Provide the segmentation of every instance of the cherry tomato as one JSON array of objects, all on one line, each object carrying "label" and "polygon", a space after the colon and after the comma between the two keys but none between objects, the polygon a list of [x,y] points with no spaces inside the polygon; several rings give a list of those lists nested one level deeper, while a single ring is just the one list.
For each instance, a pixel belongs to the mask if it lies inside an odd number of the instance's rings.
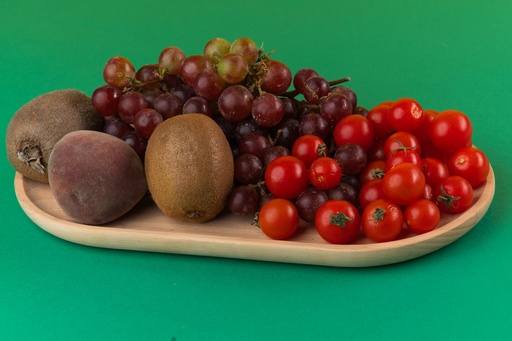
[{"label": "cherry tomato", "polygon": [[360,207],[363,209],[370,203],[377,200],[386,198],[383,189],[383,178],[378,178],[368,182],[361,186],[359,193],[359,199],[358,197]]},{"label": "cherry tomato", "polygon": [[485,183],[490,169],[490,164],[485,154],[477,148],[472,146],[460,149],[453,154],[448,161],[448,168],[451,175],[459,175],[466,179],[471,185],[474,188],[478,187]]},{"label": "cherry tomato", "polygon": [[451,155],[452,154],[441,150],[433,145],[432,141],[422,144],[422,155],[421,153],[422,158],[435,158],[446,164],[447,164],[448,160]]},{"label": "cherry tomato", "polygon": [[448,176],[448,178],[441,182],[440,186],[434,190],[436,202],[439,208],[442,212],[453,213],[453,214],[462,212],[468,209],[471,205],[473,201],[474,193],[470,183],[462,177],[454,175]]},{"label": "cherry tomato", "polygon": [[276,198],[270,200],[263,205],[258,215],[258,224],[264,234],[273,239],[282,240],[290,238],[294,234],[298,227],[299,223],[299,217],[298,212],[294,204],[288,200],[280,198]]},{"label": "cherry tomato", "polygon": [[404,212],[404,216],[405,222],[409,230],[417,234],[421,234],[432,231],[436,228],[439,223],[440,219],[440,211],[436,204],[429,200],[425,199],[420,199],[407,206]]},{"label": "cherry tomato", "polygon": [[370,110],[367,115],[367,119],[372,125],[374,129],[374,134],[376,138],[380,139],[384,139],[388,137],[393,131],[393,129],[389,123],[388,116],[388,111],[392,104],[393,103],[381,103]]},{"label": "cherry tomato", "polygon": [[320,157],[313,162],[309,169],[309,179],[312,185],[319,189],[324,190],[328,190],[338,185],[342,177],[342,170],[340,166],[333,158],[327,157]]},{"label": "cherry tomato", "polygon": [[438,113],[438,112],[434,110],[429,109],[427,110],[423,110],[423,114],[424,118],[422,123],[420,127],[415,131],[414,130],[414,135],[416,136],[420,143],[422,145],[431,141],[429,132],[431,123],[434,118]]},{"label": "cherry tomato", "polygon": [[424,192],[422,196],[420,198],[422,199],[426,199],[430,201],[434,202],[434,196],[432,187],[427,183],[426,182]]},{"label": "cherry tomato", "polygon": [[373,161],[369,162],[361,172],[359,176],[359,178],[361,185],[362,185],[372,180],[377,178],[381,178],[384,176],[386,169],[386,161],[382,160],[375,160],[377,161]]},{"label": "cherry tomato", "polygon": [[386,171],[401,163],[409,162],[421,168],[422,164],[420,155],[416,152],[408,150],[397,150],[390,155],[387,159],[386,164]]},{"label": "cherry tomato", "polygon": [[386,242],[396,240],[402,231],[404,220],[403,214],[401,208],[390,200],[384,199],[380,199],[369,204],[363,211],[361,217],[361,222],[362,230],[366,237],[375,242]]},{"label": "cherry tomato", "polygon": [[387,138],[384,147],[384,152],[387,158],[396,151],[401,150],[414,151],[421,155],[421,146],[419,141],[416,136],[408,132],[399,131],[394,133]]},{"label": "cherry tomato", "polygon": [[360,230],[360,226],[361,220],[360,215],[356,207],[347,201],[343,200],[329,200],[320,206],[316,214],[315,221],[316,228],[320,236],[326,241],[333,244],[346,244],[352,242],[357,236]]},{"label": "cherry tomato", "polygon": [[313,162],[315,160],[322,156],[327,156],[327,150],[325,142],[318,136],[314,135],[307,134],[299,137],[294,143],[291,151],[293,156],[297,157],[305,164],[308,169]]},{"label": "cherry tomato", "polygon": [[373,125],[369,122],[367,118],[361,115],[354,114],[345,117],[336,124],[333,133],[334,140],[337,146],[349,143],[358,144],[366,151],[371,147],[374,141],[374,130]]},{"label": "cherry tomato", "polygon": [[384,160],[386,159],[386,155],[384,151],[384,149],[385,139],[376,139],[370,149],[366,151],[367,157],[367,162],[378,160]]},{"label": "cherry tomato", "polygon": [[461,148],[470,146],[472,137],[472,125],[468,117],[462,112],[455,110],[446,110],[435,116],[431,123],[429,128],[430,138],[434,146],[443,151],[452,153]]},{"label": "cherry tomato", "polygon": [[387,171],[383,178],[383,191],[387,198],[400,205],[408,205],[422,196],[424,192],[426,183],[424,174],[420,168],[411,163],[403,163],[398,165]]},{"label": "cherry tomato", "polygon": [[433,187],[437,187],[440,183],[450,175],[449,170],[446,164],[436,158],[427,157],[422,159],[422,164],[421,168],[425,176],[426,183]]},{"label": "cherry tomato", "polygon": [[301,160],[293,156],[281,156],[271,161],[267,166],[265,172],[265,183],[270,192],[278,198],[291,199],[298,197],[300,193],[306,189],[309,182],[307,168]]},{"label": "cherry tomato", "polygon": [[419,128],[422,124],[424,119],[423,110],[419,103],[413,99],[409,98],[401,98],[394,102],[392,106],[388,111],[388,118],[390,126],[396,131],[413,132]]}]

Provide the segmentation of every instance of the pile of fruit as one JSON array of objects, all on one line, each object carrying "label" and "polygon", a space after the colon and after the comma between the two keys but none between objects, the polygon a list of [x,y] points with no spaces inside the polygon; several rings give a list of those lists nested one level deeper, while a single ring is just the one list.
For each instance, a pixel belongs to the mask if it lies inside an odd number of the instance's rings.
[{"label": "pile of fruit", "polygon": [[[300,220],[310,223],[327,242],[339,244],[351,243],[361,233],[377,243],[398,239],[404,228],[420,235],[436,228],[442,214],[454,214],[468,209],[473,201],[473,189],[485,184],[490,167],[485,154],[472,145],[472,124],[464,113],[454,110],[436,111],[423,109],[417,101],[408,97],[384,102],[368,110],[358,104],[356,93],[344,84],[349,78],[329,81],[310,68],[302,68],[293,75],[288,66],[260,48],[250,38],[240,38],[230,43],[224,39],[214,38],[206,43],[202,53],[188,56],[178,47],[168,47],[161,52],[157,62],[136,69],[128,59],[118,56],[107,61],[103,71],[105,83],[94,91],[90,99],[93,110],[101,117],[102,126],[77,126],[70,130],[102,130],[101,135],[110,136],[99,148],[106,150],[113,136],[131,149],[131,154],[119,163],[124,172],[135,169],[123,184],[117,180],[113,188],[125,186],[137,192],[122,194],[127,202],[98,213],[98,188],[119,178],[119,174],[109,173],[97,165],[109,159],[108,154],[97,160],[95,145],[89,143],[87,147],[91,153],[92,169],[77,171],[88,161],[65,156],[77,152],[82,140],[104,138],[77,136],[67,143],[61,141],[71,132],[60,133],[44,153],[36,153],[23,142],[13,143],[10,161],[23,175],[48,172],[49,183],[56,198],[66,212],[78,222],[101,224],[123,215],[149,190],[154,201],[165,214],[175,218],[195,222],[203,222],[214,218],[226,208],[231,214],[252,217],[264,234],[273,239],[289,239],[298,230]],[[89,179],[79,187],[80,195],[73,191],[79,176],[62,175],[66,172],[82,174],[86,171],[109,174],[104,180]],[[84,201],[95,201],[94,209],[84,208]],[[24,173],[16,162],[32,169]],[[84,211],[103,219],[84,217]],[[18,123],[10,131],[20,130]]]}]

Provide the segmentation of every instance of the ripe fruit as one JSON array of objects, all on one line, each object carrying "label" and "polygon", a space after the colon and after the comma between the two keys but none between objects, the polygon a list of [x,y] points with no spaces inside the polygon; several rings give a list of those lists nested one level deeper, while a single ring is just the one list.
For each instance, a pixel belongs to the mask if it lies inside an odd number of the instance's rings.
[{"label": "ripe fruit", "polygon": [[202,114],[187,114],[176,116],[166,120],[159,124],[149,139],[145,159],[145,169],[149,190],[156,204],[163,213],[173,218],[198,223],[204,222],[212,219],[222,211],[233,184],[234,162],[229,144],[221,129],[212,119]]},{"label": "ripe fruit", "polygon": [[104,119],[95,110],[89,97],[80,91],[76,90],[56,90],[42,95],[30,101],[20,108],[16,114],[12,117],[7,129],[6,138],[6,144],[8,160],[15,169],[26,177],[39,182],[48,182],[47,167],[50,154],[55,144],[67,133],[78,130],[102,130]]},{"label": "ripe fruit", "polygon": [[144,174],[144,167],[136,152],[120,139],[105,133],[95,131],[79,130],[67,134],[55,144],[48,162],[48,174],[49,184],[56,200],[61,207],[71,218],[79,223],[97,225],[107,223],[120,217],[133,208],[144,196],[147,192],[147,186]]}]

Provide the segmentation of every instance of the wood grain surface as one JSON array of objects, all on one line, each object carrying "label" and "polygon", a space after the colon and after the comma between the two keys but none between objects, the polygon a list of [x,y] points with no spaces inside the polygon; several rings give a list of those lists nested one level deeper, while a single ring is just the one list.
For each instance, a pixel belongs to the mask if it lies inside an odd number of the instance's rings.
[{"label": "wood grain surface", "polygon": [[314,227],[302,222],[297,234],[291,240],[279,241],[269,239],[255,226],[251,225],[252,219],[248,217],[236,217],[226,212],[208,223],[194,224],[174,220],[164,215],[148,197],[144,198],[130,213],[117,220],[102,226],[94,226],[75,223],[64,213],[55,200],[49,185],[32,181],[17,173],[14,180],[15,191],[20,205],[29,218],[42,229],[64,240],[94,247],[217,257],[341,267],[362,267],[384,265],[410,260],[433,252],[451,243],[461,237],[477,224],[486,213],[493,199],[495,188],[494,172],[491,167],[486,184],[475,190],[475,199],[471,208],[465,212],[454,215],[442,215],[438,229],[420,236],[404,231],[399,240],[385,243],[373,243],[362,235],[351,245],[336,245],[330,244],[321,239]]}]

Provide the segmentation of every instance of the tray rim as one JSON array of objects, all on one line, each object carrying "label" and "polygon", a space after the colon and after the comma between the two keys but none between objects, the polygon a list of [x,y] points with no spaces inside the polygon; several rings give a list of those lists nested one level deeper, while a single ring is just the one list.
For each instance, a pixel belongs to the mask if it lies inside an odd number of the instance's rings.
[{"label": "tray rim", "polygon": [[385,243],[337,245],[331,244],[311,244],[294,241],[280,241],[268,239],[251,239],[235,236],[229,237],[204,234],[191,234],[178,232],[125,229],[103,226],[86,225],[60,219],[43,210],[32,201],[28,195],[25,187],[31,180],[26,179],[16,171],[14,182],[15,191],[19,203],[26,215],[37,225],[48,233],[70,242],[95,247],[204,256],[302,264],[339,267],[360,267],[377,266],[398,263],[423,256],[446,246],[461,237],[474,227],[483,217],[491,205],[495,190],[494,168],[490,167],[489,174],[479,199],[475,201],[470,209],[456,216],[453,220],[431,232]]}]

